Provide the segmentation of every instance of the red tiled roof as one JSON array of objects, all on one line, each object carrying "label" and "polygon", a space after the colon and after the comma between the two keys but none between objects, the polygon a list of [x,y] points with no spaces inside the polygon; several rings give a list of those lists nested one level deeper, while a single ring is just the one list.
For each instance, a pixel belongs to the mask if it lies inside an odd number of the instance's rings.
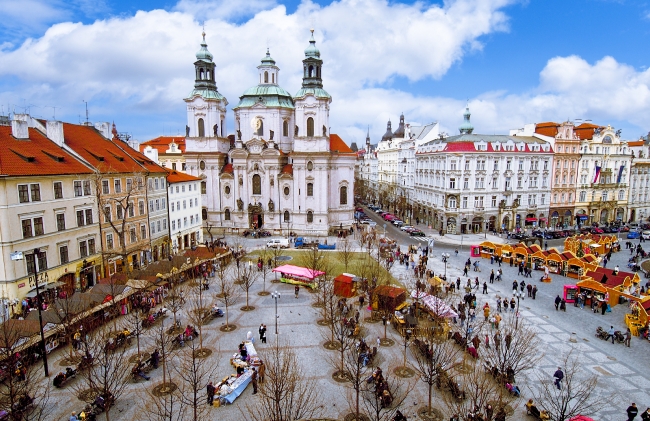
[{"label": "red tiled roof", "polygon": [[131,148],[125,143],[118,140],[110,140],[105,138],[93,127],[63,123],[65,143],[93,166],[103,172],[131,173],[144,171],[165,173],[164,169],[139,152]]},{"label": "red tiled roof", "polygon": [[12,176],[31,175],[89,174],[93,171],[79,160],[42,134],[41,132],[33,128],[29,129],[29,139],[23,139],[19,140],[13,137],[11,126],[0,126],[0,174]]},{"label": "red tiled roof", "polygon": [[597,128],[604,128],[600,126],[589,123],[583,123],[575,128],[574,133],[582,140],[592,139],[594,134],[594,130]]},{"label": "red tiled roof", "polygon": [[182,182],[197,181],[201,181],[202,179],[185,173],[172,170],[168,170],[167,180],[170,184]]},{"label": "red tiled roof", "polygon": [[335,151],[341,153],[354,153],[346,143],[336,134],[330,134],[330,151],[335,152]]},{"label": "red tiled roof", "polygon": [[537,133],[545,136],[554,137],[558,134],[558,123],[552,122],[544,122],[542,123],[537,123],[535,129],[535,133]]},{"label": "red tiled roof", "polygon": [[281,173],[286,174],[293,175],[293,171],[292,164],[286,164],[282,169]]},{"label": "red tiled roof", "polygon": [[445,151],[450,152],[472,152],[477,151],[473,142],[451,142],[446,144]]},{"label": "red tiled roof", "polygon": [[637,147],[645,145],[643,140],[638,140],[636,141],[629,141],[627,142],[628,146],[633,147]]},{"label": "red tiled roof", "polygon": [[177,144],[179,149],[181,153],[185,152],[185,137],[161,136],[146,142],[140,143],[140,152],[144,152],[145,146],[150,146],[158,150],[158,154],[163,154],[169,149],[172,142]]},{"label": "red tiled roof", "polygon": [[234,173],[233,166],[231,163],[227,163],[229,164],[224,165],[222,172],[223,173],[227,173],[232,174]]}]

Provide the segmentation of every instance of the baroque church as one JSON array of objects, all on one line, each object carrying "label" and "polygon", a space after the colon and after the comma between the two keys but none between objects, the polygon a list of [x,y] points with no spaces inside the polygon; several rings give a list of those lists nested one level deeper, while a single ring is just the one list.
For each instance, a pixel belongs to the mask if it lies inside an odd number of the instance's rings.
[{"label": "baroque church", "polygon": [[299,234],[321,236],[350,228],[353,222],[355,154],[338,135],[329,133],[329,112],[332,98],[323,88],[322,72],[323,64],[312,30],[311,38],[305,51],[302,86],[294,96],[280,86],[280,70],[268,51],[259,65],[257,84],[244,92],[233,109],[235,135],[227,135],[227,99],[219,93],[215,80],[215,64],[206,44],[204,34],[200,49],[196,55],[194,88],[185,100],[187,107],[187,122],[185,144],[187,172],[202,179],[202,213],[205,226],[222,227],[239,233],[247,229],[266,229],[277,235]]}]

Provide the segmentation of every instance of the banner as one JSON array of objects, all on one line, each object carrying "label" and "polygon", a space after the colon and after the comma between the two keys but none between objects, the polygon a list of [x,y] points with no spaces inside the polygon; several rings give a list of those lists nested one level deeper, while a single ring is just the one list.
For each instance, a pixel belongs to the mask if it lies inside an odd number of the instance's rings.
[{"label": "banner", "polygon": [[621,165],[619,169],[619,171],[617,179],[617,183],[621,183],[621,181],[624,169],[625,168],[624,165]]},{"label": "banner", "polygon": [[597,183],[600,175],[601,169],[601,167],[600,166],[596,166],[595,169],[595,175],[594,179],[593,184]]}]

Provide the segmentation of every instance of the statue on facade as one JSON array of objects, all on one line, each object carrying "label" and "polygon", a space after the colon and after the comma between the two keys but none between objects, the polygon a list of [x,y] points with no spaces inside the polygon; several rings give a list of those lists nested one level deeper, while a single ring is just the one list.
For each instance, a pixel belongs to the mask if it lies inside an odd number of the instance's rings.
[{"label": "statue on facade", "polygon": [[326,137],[327,135],[327,129],[325,125],[324,124],[322,128],[323,132],[323,137]]},{"label": "statue on facade", "polygon": [[190,129],[190,128],[187,124],[186,126],[186,137],[189,137]]},{"label": "statue on facade", "polygon": [[294,134],[297,138],[299,131],[299,127],[297,125],[295,127]]},{"label": "statue on facade", "polygon": [[274,202],[270,199],[268,203],[268,208],[269,212],[274,212]]},{"label": "statue on facade", "polygon": [[620,137],[622,132],[622,129],[618,129],[615,133],[617,137]]},{"label": "statue on facade", "polygon": [[269,133],[270,140],[273,140],[274,136],[274,131],[272,130],[271,129]]},{"label": "statue on facade", "polygon": [[218,124],[215,124],[213,127],[214,138],[215,137],[219,136],[218,135]]},{"label": "statue on facade", "polygon": [[239,211],[243,211],[244,203],[242,199],[240,197],[237,201],[237,206]]},{"label": "statue on facade", "polygon": [[242,134],[240,130],[238,128],[237,133],[237,139],[240,140],[242,139]]},{"label": "statue on facade", "polygon": [[600,128],[595,128],[594,131],[594,135],[596,135],[600,134],[602,129]]}]

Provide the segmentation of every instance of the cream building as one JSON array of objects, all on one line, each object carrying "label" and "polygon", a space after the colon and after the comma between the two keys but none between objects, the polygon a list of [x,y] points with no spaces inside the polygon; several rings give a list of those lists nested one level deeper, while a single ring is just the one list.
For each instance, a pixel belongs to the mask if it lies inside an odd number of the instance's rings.
[{"label": "cream building", "polygon": [[172,252],[177,253],[183,250],[197,245],[203,242],[202,229],[202,221],[201,217],[202,205],[201,199],[202,195],[200,191],[201,179],[178,171],[169,171],[167,178],[168,184],[169,211],[170,227],[170,236],[172,243]]}]

